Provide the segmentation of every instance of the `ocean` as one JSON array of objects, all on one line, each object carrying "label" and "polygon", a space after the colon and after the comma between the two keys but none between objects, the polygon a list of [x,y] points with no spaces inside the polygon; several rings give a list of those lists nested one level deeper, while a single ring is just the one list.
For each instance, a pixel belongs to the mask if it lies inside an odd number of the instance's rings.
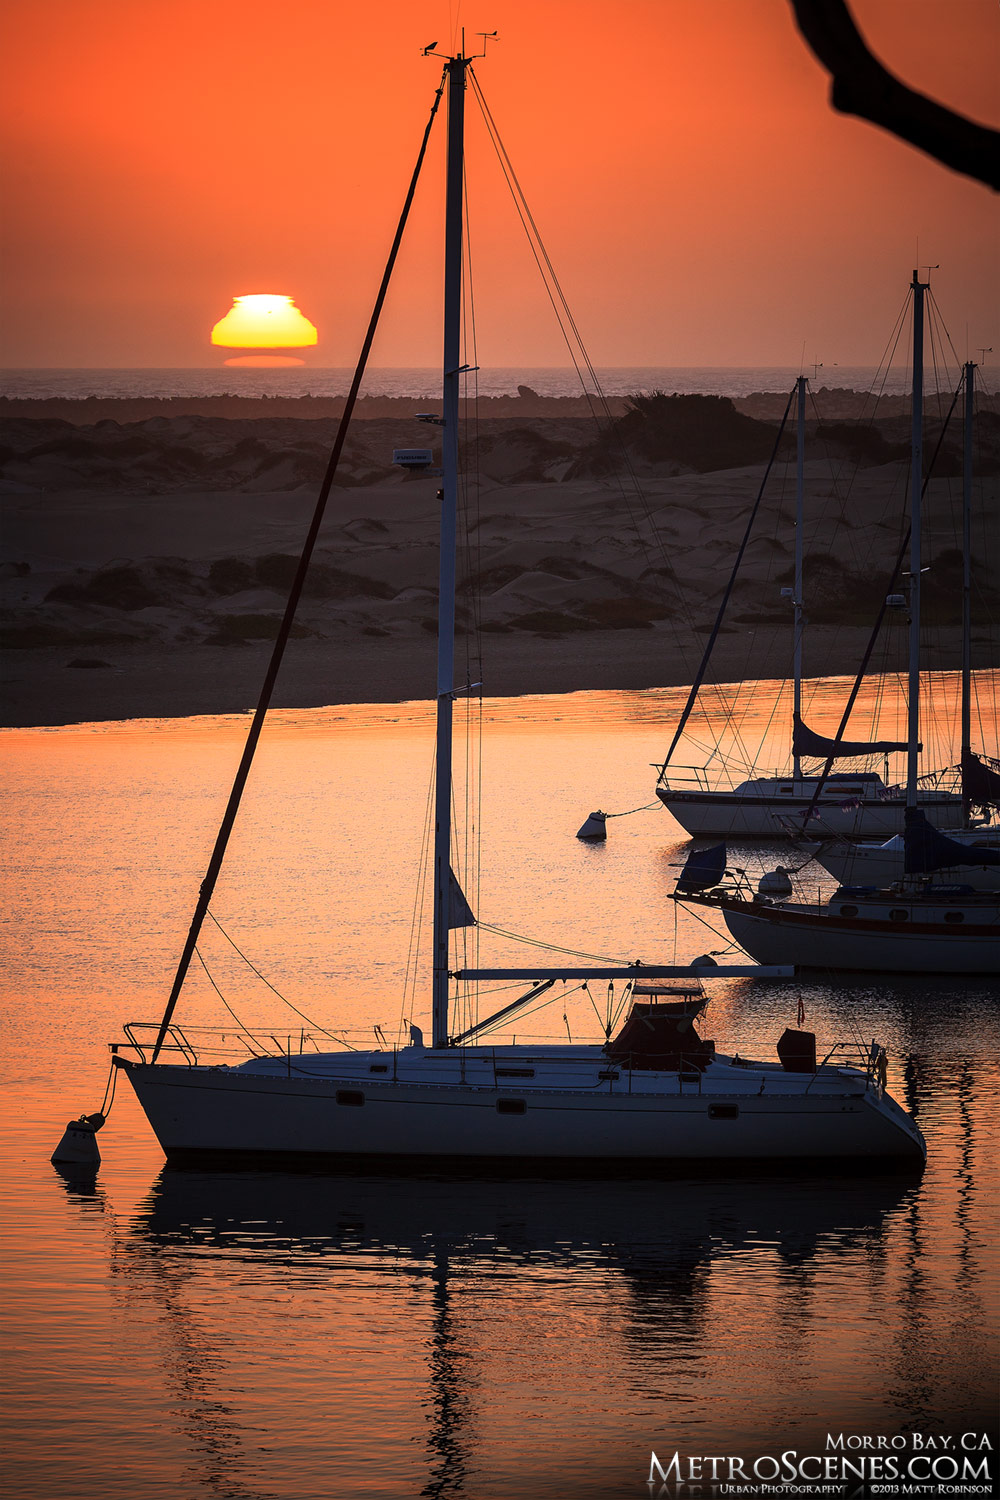
[{"label": "ocean", "polygon": [[[354,370],[346,368],[239,369],[221,366],[217,368],[0,369],[0,396],[31,399],[211,397],[216,395],[332,397],[346,395]],[[889,394],[908,391],[909,373],[896,368],[881,376],[873,366],[807,366],[803,371],[789,367],[599,367],[596,373],[604,394],[619,395],[660,390],[670,393],[743,397],[759,392],[788,392],[801,372],[809,374],[815,388],[870,390],[875,386]],[[478,393],[482,396],[516,395],[520,384],[545,397],[580,396],[581,380],[572,368],[497,367],[478,370]],[[440,371],[435,368],[374,368],[369,370],[362,388],[365,394],[412,398],[432,397],[439,393]],[[958,380],[951,371],[940,371],[940,389],[951,391]],[[996,375],[986,370],[982,374],[987,389],[997,390]],[[928,389],[936,389],[934,373],[929,374]]]}]

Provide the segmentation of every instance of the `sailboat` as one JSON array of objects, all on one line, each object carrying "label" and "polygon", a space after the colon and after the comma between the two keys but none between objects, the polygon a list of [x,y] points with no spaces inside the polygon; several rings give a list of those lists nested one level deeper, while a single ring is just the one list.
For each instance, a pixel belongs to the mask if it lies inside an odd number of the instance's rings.
[{"label": "sailboat", "polygon": [[[875,1040],[854,1051],[838,1043],[819,1055],[813,1033],[786,1029],[775,1060],[757,1062],[720,1052],[696,1030],[705,1002],[703,982],[718,976],[789,976],[788,966],[641,963],[591,967],[455,968],[451,956],[451,933],[476,921],[452,868],[452,724],[455,696],[475,688],[455,680],[455,598],[462,303],[464,112],[467,83],[479,88],[465,48],[447,59],[345,415],[349,419],[438,103],[446,93],[448,105],[443,388],[442,433],[441,541],[437,681],[431,1040],[412,1024],[408,1044],[371,1051],[283,1049],[260,1037],[253,1058],[229,1064],[173,1017],[213,892],[270,694],[345,429],[342,424],[257,710],[163,1017],[159,1022],[126,1027],[126,1042],[112,1044],[114,1066],[126,1075],[169,1161],[325,1161],[367,1165],[380,1160],[399,1170],[430,1164],[484,1162],[507,1169],[650,1166],[710,1160],[922,1162],[924,1141],[909,1115],[886,1091],[886,1053]],[[508,1024],[559,981],[606,979],[622,985],[631,1007],[619,1031],[598,1044],[533,1046],[483,1043],[489,1029]],[[455,1034],[450,1017],[451,985],[468,980],[526,983],[526,993],[483,1021]]]},{"label": "sailboat", "polygon": [[[962,787],[962,828],[948,831],[950,839],[975,855],[976,849],[987,851],[983,863],[973,863],[971,859],[927,873],[934,884],[962,882],[976,890],[1000,890],[1000,864],[990,861],[992,852],[1000,850],[1000,826],[988,820],[1000,809],[1000,764],[974,751],[972,741],[971,595],[972,442],[976,364],[968,361],[963,368],[964,408],[962,648],[961,694],[961,745],[959,765]],[[886,888],[905,875],[905,841],[901,833],[886,841],[854,843],[833,839],[807,846],[814,859],[843,884]]]},{"label": "sailboat", "polygon": [[[818,820],[824,834],[845,839],[886,838],[902,831],[906,800],[899,788],[891,787],[873,770],[842,772],[831,770],[835,760],[860,759],[906,750],[906,742],[880,740],[868,742],[825,737],[812,730],[803,719],[802,683],[805,616],[804,595],[804,530],[806,377],[799,376],[795,390],[797,421],[795,542],[793,586],[782,595],[791,594],[793,641],[791,772],[756,775],[729,787],[712,786],[704,767],[678,767],[671,763],[702,683],[756,513],[755,505],[696,677],[660,769],[655,794],[681,826],[694,837],[749,838],[787,838],[791,827],[801,829],[806,821]],[[916,794],[920,808],[942,828],[960,823],[962,798],[936,776],[930,784],[919,786]],[[827,761],[822,771],[804,771],[803,761]]]},{"label": "sailboat", "polygon": [[933,872],[981,865],[993,869],[1000,866],[1000,849],[974,846],[934,828],[919,801],[920,693],[922,430],[924,297],[928,287],[914,270],[911,286],[913,305],[913,352],[907,776],[902,878],[885,885],[842,885],[827,902],[794,901],[792,883],[783,869],[766,875],[755,890],[743,870],[734,872],[727,881],[725,845],[692,854],[678,882],[675,899],[721,910],[731,935],[744,950],[762,962],[790,962],[804,967],[866,971],[934,973],[1000,973],[1000,889],[976,889],[960,879],[948,886],[932,880]]}]

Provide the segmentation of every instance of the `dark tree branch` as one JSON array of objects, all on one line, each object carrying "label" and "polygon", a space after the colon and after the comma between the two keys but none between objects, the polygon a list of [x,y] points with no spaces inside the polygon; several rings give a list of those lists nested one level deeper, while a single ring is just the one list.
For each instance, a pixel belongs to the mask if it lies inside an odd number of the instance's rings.
[{"label": "dark tree branch", "polygon": [[953,169],[1000,191],[1000,134],[950,110],[899,82],[869,51],[844,0],[791,0],[798,28],[815,56],[832,75],[831,102],[835,110],[860,117],[886,130]]}]

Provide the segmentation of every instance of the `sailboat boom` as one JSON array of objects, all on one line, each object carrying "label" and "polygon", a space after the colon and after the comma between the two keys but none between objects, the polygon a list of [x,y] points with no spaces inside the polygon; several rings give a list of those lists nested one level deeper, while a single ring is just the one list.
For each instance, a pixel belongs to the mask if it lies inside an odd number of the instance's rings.
[{"label": "sailboat boom", "polygon": [[554,968],[538,967],[520,968],[468,969],[453,971],[452,977],[461,980],[538,979],[615,979],[638,980],[669,978],[790,978],[795,976],[795,967],[790,965],[761,965],[750,964],[729,966],[705,965],[644,965],[573,968]]}]

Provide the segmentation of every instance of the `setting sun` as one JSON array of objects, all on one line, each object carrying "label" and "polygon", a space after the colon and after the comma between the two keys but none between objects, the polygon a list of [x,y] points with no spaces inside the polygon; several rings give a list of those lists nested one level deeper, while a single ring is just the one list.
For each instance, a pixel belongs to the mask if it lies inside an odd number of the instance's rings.
[{"label": "setting sun", "polygon": [[318,341],[317,328],[294,306],[294,299],[285,295],[254,294],[236,297],[232,308],[212,329],[211,344],[229,348],[254,349],[279,349],[296,348],[316,345]]}]

